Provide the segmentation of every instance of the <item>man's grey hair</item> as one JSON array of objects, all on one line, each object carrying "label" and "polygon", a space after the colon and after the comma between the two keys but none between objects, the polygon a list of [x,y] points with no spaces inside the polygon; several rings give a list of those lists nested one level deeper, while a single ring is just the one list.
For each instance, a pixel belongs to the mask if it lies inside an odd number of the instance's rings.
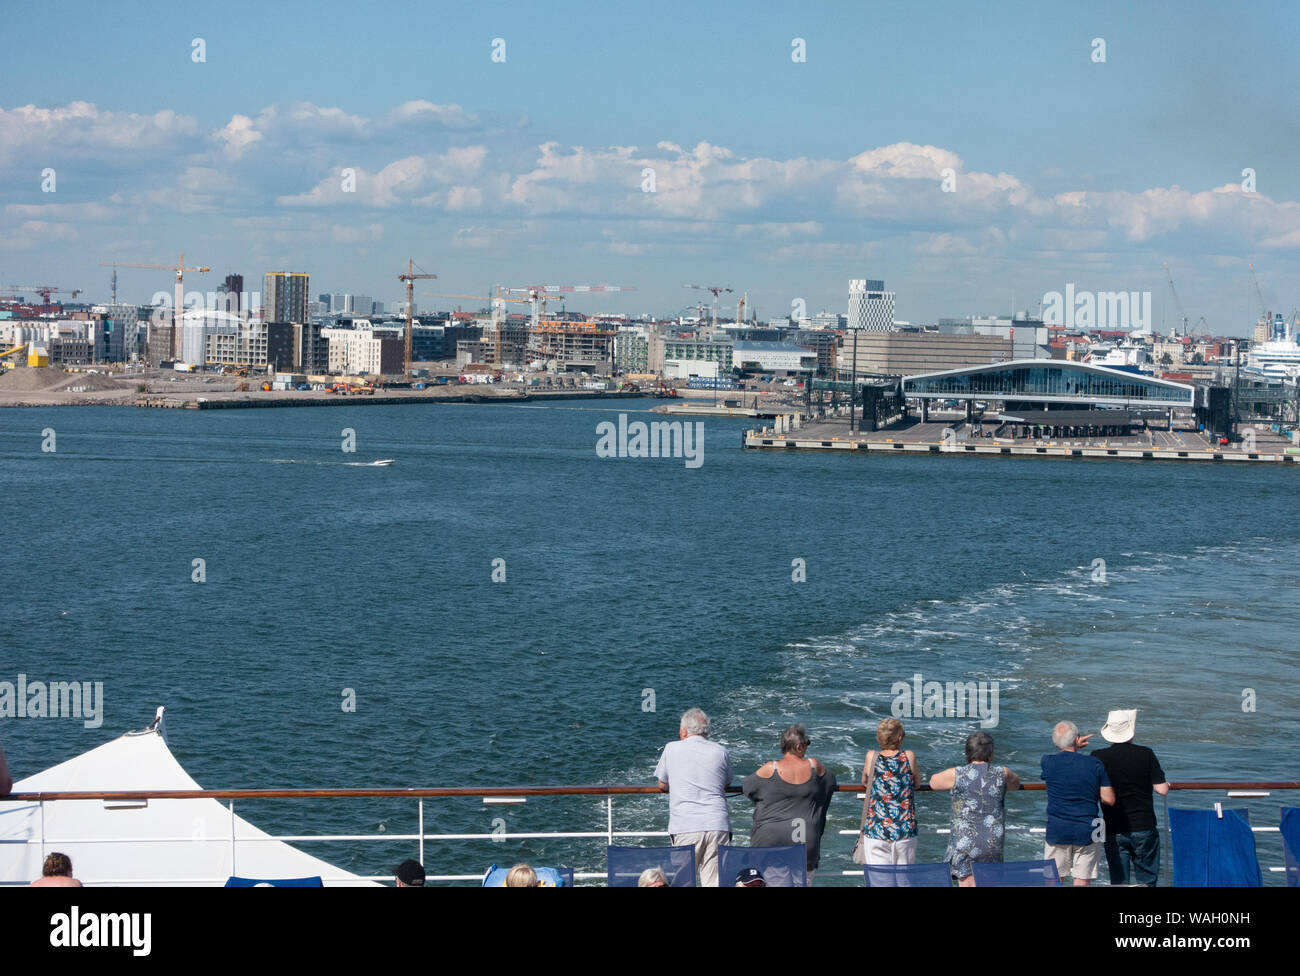
[{"label": "man's grey hair", "polygon": [[710,722],[708,717],[700,708],[691,708],[681,716],[681,727],[686,729],[688,735],[696,735],[708,738],[710,728]]},{"label": "man's grey hair", "polygon": [[1078,733],[1078,728],[1074,723],[1067,721],[1062,721],[1055,726],[1052,737],[1053,744],[1060,750],[1067,750],[1074,746]]}]

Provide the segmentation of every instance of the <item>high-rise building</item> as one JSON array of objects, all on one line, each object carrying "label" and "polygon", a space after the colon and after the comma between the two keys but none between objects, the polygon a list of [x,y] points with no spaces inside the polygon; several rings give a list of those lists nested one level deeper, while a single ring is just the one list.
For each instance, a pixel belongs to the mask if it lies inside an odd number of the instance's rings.
[{"label": "high-rise building", "polygon": [[884,280],[855,279],[850,281],[847,328],[851,330],[859,329],[874,332],[894,332],[895,293],[884,291]]},{"label": "high-rise building", "polygon": [[308,273],[288,272],[269,272],[264,277],[263,303],[265,310],[264,321],[279,323],[302,323],[308,321],[307,306],[308,299],[309,277]]},{"label": "high-rise building", "polygon": [[226,276],[223,284],[218,290],[226,294],[226,306],[222,310],[238,315],[242,309],[242,299],[244,282],[242,275],[232,274]]}]

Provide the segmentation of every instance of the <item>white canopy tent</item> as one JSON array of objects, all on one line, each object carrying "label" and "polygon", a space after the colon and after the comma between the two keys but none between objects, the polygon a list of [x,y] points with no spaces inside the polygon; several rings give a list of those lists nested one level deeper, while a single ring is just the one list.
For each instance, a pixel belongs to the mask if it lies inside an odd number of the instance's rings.
[{"label": "white canopy tent", "polygon": [[[321,876],[325,885],[376,885],[279,841],[240,818],[215,798],[192,799],[108,800],[52,800],[43,802],[0,801],[0,885],[27,884],[40,876],[45,855],[56,850],[71,857],[75,875],[86,885],[130,885],[202,886],[221,885],[232,875],[262,879],[283,879]],[[89,791],[202,790],[175,759],[167,745],[161,707],[149,729],[129,733],[74,758],[15,783],[13,793]]]}]

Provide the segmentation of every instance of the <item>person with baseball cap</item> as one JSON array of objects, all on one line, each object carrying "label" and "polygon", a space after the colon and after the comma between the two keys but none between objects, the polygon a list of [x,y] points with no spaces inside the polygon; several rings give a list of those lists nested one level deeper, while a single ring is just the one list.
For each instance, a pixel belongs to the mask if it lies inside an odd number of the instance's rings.
[{"label": "person with baseball cap", "polygon": [[395,875],[398,887],[425,887],[426,873],[421,863],[413,859],[409,859],[402,862],[396,870]]},{"label": "person with baseball cap", "polygon": [[1111,711],[1100,735],[1113,745],[1095,751],[1090,754],[1102,762],[1116,795],[1116,803],[1103,807],[1105,826],[1104,848],[1112,885],[1135,885],[1157,886],[1160,858],[1160,841],[1154,809],[1152,792],[1166,795],[1170,789],[1165,774],[1153,750],[1134,742],[1137,709]]}]

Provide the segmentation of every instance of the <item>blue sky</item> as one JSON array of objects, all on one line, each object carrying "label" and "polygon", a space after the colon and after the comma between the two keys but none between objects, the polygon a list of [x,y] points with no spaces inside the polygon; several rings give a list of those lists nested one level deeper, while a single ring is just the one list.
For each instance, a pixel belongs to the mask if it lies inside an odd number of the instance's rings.
[{"label": "blue sky", "polygon": [[[996,4],[740,3],[325,4],[67,4],[7,11],[8,60],[0,67],[0,280],[86,288],[88,298],[108,297],[103,259],[166,263],[179,252],[214,269],[193,283],[209,289],[232,270],[251,283],[267,270],[308,270],[313,289],[399,298],[396,276],[408,256],[440,275],[437,290],[480,294],[491,284],[631,283],[636,295],[581,300],[579,310],[671,313],[694,300],[682,283],[725,284],[746,292],[761,316],[785,314],[793,299],[844,312],[850,277],[881,277],[899,293],[898,317],[914,321],[1027,307],[1071,281],[1080,289],[1152,291],[1157,326],[1173,317],[1162,262],[1169,261],[1186,311],[1221,334],[1244,333],[1258,315],[1247,268],[1253,261],[1268,305],[1288,312],[1300,299],[1300,104],[1294,49],[1300,34],[1300,4],[1164,3]],[[136,301],[170,287],[165,275],[122,271],[120,293]],[[41,193],[43,169],[55,169],[56,192]],[[793,38],[805,40],[806,62],[791,61]],[[1256,171],[1255,192],[1241,192],[1244,168]],[[193,38],[205,40],[206,62],[192,61]],[[641,192],[646,167],[656,171],[655,193]],[[342,192],[343,170],[356,172],[356,192]],[[505,62],[492,61],[493,39],[505,40]],[[1091,60],[1096,37],[1105,39],[1106,61]],[[954,193],[941,192],[943,169],[955,173]]]}]

